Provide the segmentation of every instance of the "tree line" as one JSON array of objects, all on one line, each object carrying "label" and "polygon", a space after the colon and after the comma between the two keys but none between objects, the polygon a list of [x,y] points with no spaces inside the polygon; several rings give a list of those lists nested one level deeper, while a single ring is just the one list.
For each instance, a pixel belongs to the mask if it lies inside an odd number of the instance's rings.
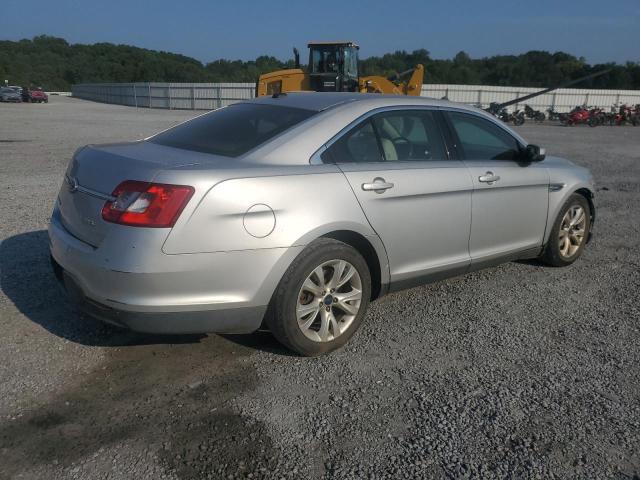
[{"label": "tree line", "polygon": [[[0,83],[7,79],[11,85],[39,87],[52,91],[69,91],[72,84],[83,83],[109,82],[255,82],[260,74],[280,69],[293,67],[293,60],[282,61],[272,56],[261,56],[251,61],[219,59],[206,64],[184,55],[110,43],[82,44],[70,44],[64,39],[43,35],[18,41],[0,41]],[[640,89],[640,63],[628,62],[623,65],[613,63],[590,65],[582,58],[561,52],[531,51],[518,55],[499,55],[472,60],[466,52],[460,52],[452,59],[433,59],[427,50],[419,49],[411,52],[398,51],[380,56],[361,59],[360,64],[361,75],[389,75],[407,70],[421,62],[425,67],[425,83],[496,85],[534,87],[545,87],[558,84],[605,69],[611,69],[610,73],[579,84],[583,88]]]}]

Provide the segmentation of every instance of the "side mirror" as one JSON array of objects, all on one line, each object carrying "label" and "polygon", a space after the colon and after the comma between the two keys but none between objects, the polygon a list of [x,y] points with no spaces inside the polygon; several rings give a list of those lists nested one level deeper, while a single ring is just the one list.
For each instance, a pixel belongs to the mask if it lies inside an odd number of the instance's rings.
[{"label": "side mirror", "polygon": [[541,161],[545,159],[546,153],[545,149],[533,144],[528,144],[525,148],[524,152],[524,157],[526,161],[533,162]]}]

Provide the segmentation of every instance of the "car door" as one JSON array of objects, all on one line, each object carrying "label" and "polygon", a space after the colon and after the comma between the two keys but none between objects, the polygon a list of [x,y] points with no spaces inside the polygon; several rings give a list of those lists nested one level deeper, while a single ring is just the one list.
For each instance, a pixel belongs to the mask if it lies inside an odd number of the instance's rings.
[{"label": "car door", "polygon": [[468,243],[471,215],[471,201],[472,181],[463,161],[449,159],[440,124],[441,115],[437,110],[417,109],[387,111],[372,115],[330,144],[322,158],[336,163],[346,176],[368,220],[381,239],[387,251],[392,289],[404,288],[428,280],[465,272],[470,262]]},{"label": "car door", "polygon": [[473,266],[480,266],[484,263],[508,256],[516,257],[527,251],[533,252],[542,245],[546,224],[548,204],[549,174],[542,162],[524,162],[522,153],[523,145],[503,127],[478,114],[467,112],[449,110],[445,112],[453,132],[455,147],[463,159],[473,178],[472,217],[469,248]]}]

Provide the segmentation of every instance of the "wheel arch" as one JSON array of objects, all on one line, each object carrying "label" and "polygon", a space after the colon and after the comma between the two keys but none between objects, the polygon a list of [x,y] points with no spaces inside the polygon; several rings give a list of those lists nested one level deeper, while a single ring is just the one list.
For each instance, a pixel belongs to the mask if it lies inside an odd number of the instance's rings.
[{"label": "wheel arch", "polygon": [[595,218],[595,205],[593,200],[594,194],[590,189],[584,187],[578,189],[573,192],[583,196],[587,201],[589,205],[591,225],[593,225]]},{"label": "wheel arch", "polygon": [[[361,234],[351,230],[334,230],[323,235],[319,238],[329,238],[343,242],[355,249],[362,255],[368,265],[371,276],[372,283],[371,290],[371,301],[385,294],[385,287],[388,283],[388,273],[386,276],[383,269],[387,268],[386,258],[381,262],[379,251],[374,246],[371,241],[371,237],[367,238]],[[378,248],[383,248],[381,244]]]}]

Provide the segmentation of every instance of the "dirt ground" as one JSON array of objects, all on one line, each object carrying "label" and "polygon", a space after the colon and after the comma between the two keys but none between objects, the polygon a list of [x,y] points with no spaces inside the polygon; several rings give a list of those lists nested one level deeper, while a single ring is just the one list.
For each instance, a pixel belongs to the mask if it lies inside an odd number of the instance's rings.
[{"label": "dirt ground", "polygon": [[390,295],[373,304],[361,330],[344,349],[324,358],[308,359],[290,355],[265,332],[246,336],[148,336],[117,330],[76,314],[59,290],[49,266],[46,227],[68,160],[82,144],[139,139],[202,112],[136,109],[52,96],[49,104],[0,104],[0,479],[368,478],[583,478],[640,479],[640,127],[564,127],[552,123],[521,126],[518,131],[552,155],[564,156],[593,170],[597,184],[595,236],[578,263],[564,270],[544,267],[534,262],[511,263],[454,279]]}]

